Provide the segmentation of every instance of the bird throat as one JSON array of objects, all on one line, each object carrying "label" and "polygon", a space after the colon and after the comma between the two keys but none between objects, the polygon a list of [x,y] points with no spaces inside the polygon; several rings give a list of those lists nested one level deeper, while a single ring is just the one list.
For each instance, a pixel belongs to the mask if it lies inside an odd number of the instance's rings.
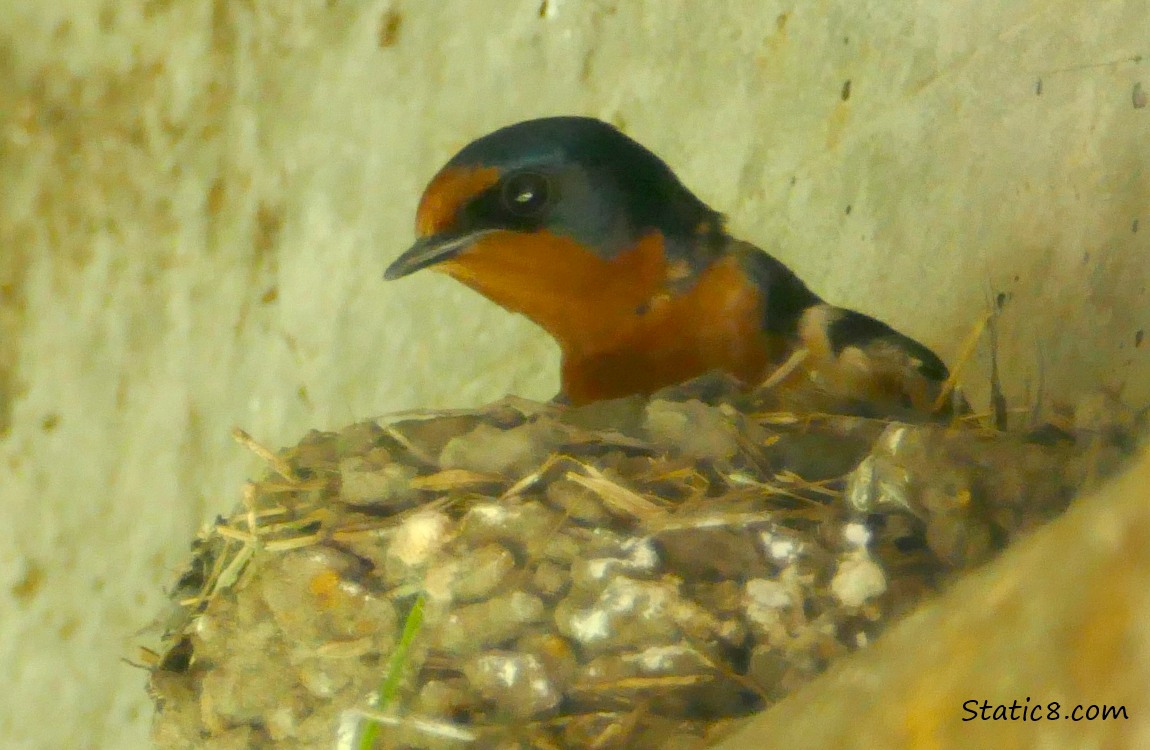
[{"label": "bird throat", "polygon": [[761,290],[748,279],[735,257],[721,255],[700,270],[685,268],[683,263],[667,260],[663,235],[652,232],[627,251],[606,259],[566,237],[546,232],[530,233],[498,232],[484,238],[463,253],[437,267],[507,309],[527,316],[556,339],[562,351],[562,388],[569,401],[576,404],[654,391],[716,370],[725,371],[749,385],[761,380],[771,362],[781,354],[762,328],[764,301]]}]

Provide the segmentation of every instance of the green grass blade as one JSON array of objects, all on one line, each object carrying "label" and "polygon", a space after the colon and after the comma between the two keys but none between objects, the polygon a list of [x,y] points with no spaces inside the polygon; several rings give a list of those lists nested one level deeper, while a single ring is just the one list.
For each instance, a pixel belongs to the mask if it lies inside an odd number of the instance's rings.
[{"label": "green grass blade", "polygon": [[[417,597],[405,621],[401,637],[389,659],[388,669],[379,687],[377,695],[372,707],[382,712],[394,701],[407,665],[410,648],[422,625],[424,606],[424,596],[421,592]],[[379,722],[372,720],[366,724],[360,737],[358,750],[372,750],[380,729]]]}]

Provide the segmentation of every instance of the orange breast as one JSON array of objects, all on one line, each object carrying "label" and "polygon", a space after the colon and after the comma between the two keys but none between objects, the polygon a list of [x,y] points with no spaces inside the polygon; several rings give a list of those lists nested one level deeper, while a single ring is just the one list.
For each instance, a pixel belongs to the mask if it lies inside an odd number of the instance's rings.
[{"label": "orange breast", "polygon": [[562,380],[564,393],[575,404],[653,391],[716,370],[724,370],[750,385],[761,382],[770,363],[783,354],[780,342],[769,340],[762,330],[763,300],[760,290],[748,280],[735,257],[720,259],[703,271],[686,290],[673,290],[675,273],[668,268],[662,236],[653,232],[631,249],[610,260],[600,256],[571,239],[543,231],[530,234],[503,232],[494,233],[437,267],[509,310],[525,315],[549,332],[559,344],[563,353]]},{"label": "orange breast", "polygon": [[770,340],[762,330],[763,300],[759,289],[749,282],[733,258],[721,260],[705,270],[692,288],[678,296],[654,296],[642,314],[636,314],[626,337],[598,351],[565,351],[562,372],[565,395],[575,404],[639,393],[647,393],[717,370],[728,372],[750,386],[764,379],[771,363],[781,355],[781,342]]}]

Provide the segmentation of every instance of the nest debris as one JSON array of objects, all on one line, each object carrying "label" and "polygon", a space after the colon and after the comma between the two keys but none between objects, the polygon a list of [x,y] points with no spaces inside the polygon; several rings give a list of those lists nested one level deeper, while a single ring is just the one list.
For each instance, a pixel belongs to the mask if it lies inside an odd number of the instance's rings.
[{"label": "nest debris", "polygon": [[[308,435],[296,447],[274,454],[245,439],[269,464],[268,475],[246,487],[241,507],[203,531],[174,590],[161,649],[150,653],[150,691],[157,709],[153,735],[159,748],[359,748],[364,727],[374,725],[378,748],[704,748],[742,718],[808,682],[838,656],[866,645],[891,622],[958,573],[990,558],[1013,538],[1062,512],[1081,489],[1114,472],[1135,449],[1144,418],[1104,395],[1088,398],[1059,423],[1028,431],[999,432],[968,418],[951,424],[919,423],[801,409],[767,391],[748,396],[689,384],[653,395],[572,408],[511,398],[480,410],[401,415]],[[403,677],[391,705],[379,707],[379,689],[416,601],[423,620],[402,661]]]}]

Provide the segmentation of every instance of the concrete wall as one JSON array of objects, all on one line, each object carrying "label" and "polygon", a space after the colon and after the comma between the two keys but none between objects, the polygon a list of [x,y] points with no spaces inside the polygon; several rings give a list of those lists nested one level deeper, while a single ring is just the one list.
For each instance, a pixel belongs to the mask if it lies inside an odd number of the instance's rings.
[{"label": "concrete wall", "polygon": [[[1035,390],[1040,359],[1046,391],[1067,398],[1095,384],[1125,384],[1129,397],[1150,399],[1150,295],[1150,19],[1145,0],[962,2],[559,0],[420,2],[413,0],[79,0],[51,3],[0,0],[0,514],[0,745],[15,748],[144,748],[149,712],[141,674],[121,662],[158,607],[199,523],[237,501],[240,482],[260,467],[226,435],[238,423],[273,447],[293,442],[309,427],[330,427],[403,407],[472,405],[510,392],[545,398],[556,389],[556,353],[537,331],[448,280],[431,274],[384,285],[381,270],[410,241],[413,210],[423,183],[458,146],[498,125],[546,113],[585,113],[611,120],[664,156],[702,197],[728,213],[735,231],[777,253],[829,299],[878,315],[952,359],[962,338],[999,291],[1006,295],[1000,350],[1010,395]],[[985,371],[971,370],[971,391],[984,394]]]}]

